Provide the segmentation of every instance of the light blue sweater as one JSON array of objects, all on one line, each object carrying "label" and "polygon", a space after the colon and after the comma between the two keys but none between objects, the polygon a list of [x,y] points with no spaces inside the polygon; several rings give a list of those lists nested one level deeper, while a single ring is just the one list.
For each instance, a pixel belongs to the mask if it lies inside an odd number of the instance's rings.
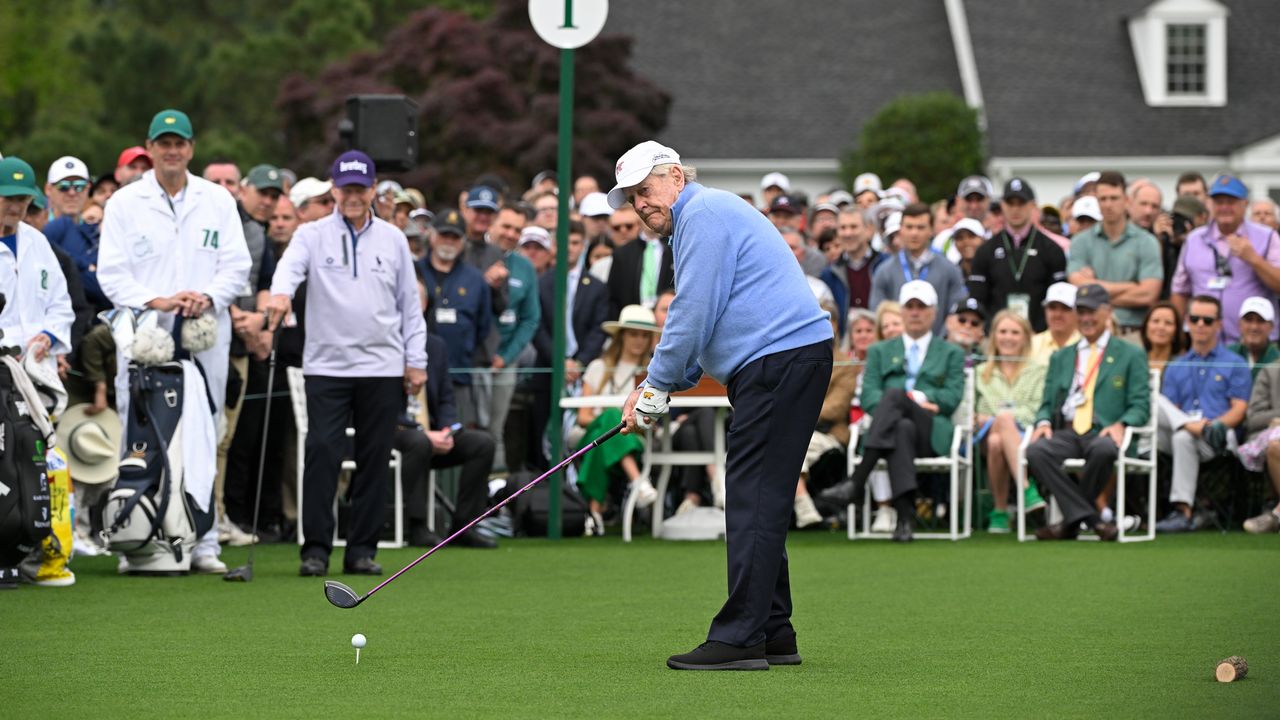
[{"label": "light blue sweater", "polygon": [[691,183],[684,188],[673,207],[674,231],[670,240],[673,253],[676,293],[660,340],[649,366],[648,384],[670,392],[694,386],[704,371],[725,384],[745,365],[767,355],[833,339],[829,314],[820,308],[793,253],[772,224],[759,211],[734,194]]}]

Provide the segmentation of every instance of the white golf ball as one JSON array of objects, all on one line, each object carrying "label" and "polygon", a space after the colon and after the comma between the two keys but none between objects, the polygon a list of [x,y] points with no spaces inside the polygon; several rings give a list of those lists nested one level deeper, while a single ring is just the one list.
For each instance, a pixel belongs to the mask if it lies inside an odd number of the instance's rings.
[{"label": "white golf ball", "polygon": [[354,648],[359,649],[365,647],[367,641],[365,635],[357,633],[352,638],[351,643]]}]

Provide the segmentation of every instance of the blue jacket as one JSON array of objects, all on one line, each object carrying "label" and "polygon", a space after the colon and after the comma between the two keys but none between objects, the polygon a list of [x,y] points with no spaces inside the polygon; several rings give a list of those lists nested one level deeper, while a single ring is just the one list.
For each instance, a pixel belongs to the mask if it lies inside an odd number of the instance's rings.
[{"label": "blue jacket", "polygon": [[799,264],[775,227],[756,209],[732,193],[688,183],[673,206],[674,230],[670,240],[674,259],[676,293],[660,341],[649,366],[648,383],[662,390],[681,390],[694,386],[704,371],[725,384],[746,364],[770,354],[833,339],[829,313],[821,310]]},{"label": "blue jacket", "polygon": [[49,242],[70,256],[78,269],[86,298],[94,306],[94,313],[111,309],[113,305],[103,292],[97,280],[97,268],[100,225],[93,225],[78,222],[72,218],[64,216],[47,223],[44,233]]},{"label": "blue jacket", "polygon": [[[428,296],[431,300],[429,332],[436,334],[447,343],[449,364],[453,370],[475,368],[474,356],[490,333],[492,318],[490,289],[481,271],[459,258],[448,273],[438,274],[430,264],[429,255],[419,262]],[[470,372],[454,372],[452,382],[457,385],[471,385],[472,379]]]},{"label": "blue jacket", "polygon": [[457,413],[455,397],[449,375],[450,366],[446,341],[438,335],[429,332],[425,344],[428,359],[427,382],[425,387],[430,429],[439,430],[448,427],[457,421]]}]

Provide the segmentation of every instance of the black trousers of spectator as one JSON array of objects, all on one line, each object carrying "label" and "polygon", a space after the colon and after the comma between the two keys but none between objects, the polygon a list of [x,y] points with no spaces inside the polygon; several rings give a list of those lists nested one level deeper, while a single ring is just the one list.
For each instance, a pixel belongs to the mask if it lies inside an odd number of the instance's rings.
[{"label": "black trousers of spectator", "polygon": [[917,457],[930,457],[935,454],[931,445],[931,434],[934,414],[920,406],[901,389],[893,388],[885,390],[875,410],[870,428],[865,436],[863,457],[854,474],[855,488],[862,488],[878,461],[884,458],[888,467],[892,494],[895,500],[917,489],[917,476],[914,462]]},{"label": "black trousers of spectator", "polygon": [[[551,382],[550,373],[532,373],[525,385],[532,393],[530,415],[526,424],[526,455],[524,464],[527,469],[540,473],[548,469],[550,465],[543,448],[543,441],[552,413]],[[562,415],[562,411],[556,407],[555,414],[558,420]]]},{"label": "black trousers of spectator", "polygon": [[[229,520],[245,526],[251,525],[257,486],[257,472],[262,444],[266,405],[265,395],[269,368],[266,362],[250,358],[245,396],[233,440],[228,453],[224,499]],[[281,483],[275,479],[283,477],[288,458],[284,457],[285,440],[295,433],[292,405],[289,395],[285,365],[277,364],[271,407],[270,427],[268,431],[259,525],[265,529],[283,521]]]},{"label": "black trousers of spectator", "polygon": [[309,425],[305,448],[304,492],[301,520],[306,540],[300,552],[303,558],[317,558],[327,563],[331,551],[336,520],[333,508],[341,462],[348,446],[345,432],[349,421],[354,430],[354,459],[356,466],[350,489],[351,508],[348,524],[345,564],[376,556],[377,542],[385,522],[388,484],[388,467],[397,419],[404,410],[405,397],[402,377],[353,378],[306,375],[305,382]]},{"label": "black trousers of spectator", "polygon": [[[684,452],[711,452],[714,447],[715,419],[716,408],[692,408],[686,413],[681,425],[673,435],[672,446],[674,450]],[[705,466],[678,466],[672,469],[679,480],[680,500],[688,493],[697,493],[705,504],[710,503],[712,493]]]},{"label": "black trousers of spectator", "polygon": [[456,501],[452,528],[457,529],[468,523],[484,511],[488,494],[488,479],[494,463],[495,441],[485,430],[465,429],[454,435],[454,447],[448,454],[434,455],[431,439],[421,429],[400,427],[395,434],[395,446],[402,454],[402,477],[405,484],[405,514],[410,522],[427,520],[429,473],[432,468],[462,467]]},{"label": "black trousers of spectator", "polygon": [[790,633],[792,608],[785,541],[791,518],[797,481],[812,432],[817,422],[832,370],[831,342],[822,342],[765,356],[746,365],[728,383],[728,394],[735,413],[727,438],[726,546],[728,559],[728,598],[709,628],[708,639],[740,647],[749,647]]},{"label": "black trousers of spectator", "polygon": [[[1029,473],[1056,498],[1064,518],[1064,525],[1072,527],[1084,521],[1094,524],[1101,521],[1094,502],[1110,480],[1119,451],[1117,446],[1111,439],[1093,431],[1079,436],[1071,426],[1053,430],[1052,437],[1039,439],[1027,448],[1026,455]],[[1064,470],[1062,465],[1065,460],[1083,457],[1085,461],[1078,486]]]}]

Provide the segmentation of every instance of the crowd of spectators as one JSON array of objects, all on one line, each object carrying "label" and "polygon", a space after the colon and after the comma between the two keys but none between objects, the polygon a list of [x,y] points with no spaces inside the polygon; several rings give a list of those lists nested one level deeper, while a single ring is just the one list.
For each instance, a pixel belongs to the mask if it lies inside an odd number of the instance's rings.
[{"label": "crowd of spectators", "polygon": [[[1186,173],[1170,188],[1103,169],[1082,176],[1069,196],[1047,204],[1025,178],[1011,178],[999,191],[986,176],[964,177],[951,198],[920,198],[907,177],[886,185],[872,172],[810,199],[776,171],[763,177],[758,196],[745,195],[778,229],[834,323],[837,367],[797,485],[796,526],[819,526],[870,486],[877,529],[907,540],[923,515],[943,515],[953,500],[914,471],[913,458],[946,454],[968,367],[976,380],[975,447],[993,501],[985,529],[1007,533],[1015,493],[1029,513],[1045,508],[1043,493],[1057,498],[1065,522],[1044,528],[1043,538],[1074,538],[1081,525],[1109,538],[1127,510],[1113,505],[1110,467],[1125,427],[1143,426],[1154,411],[1159,431],[1153,451],[1167,454],[1173,478],[1158,531],[1196,530],[1215,521],[1198,483],[1205,465],[1223,457],[1280,485],[1280,372],[1276,312],[1280,281],[1280,214],[1270,198],[1252,198],[1239,178]],[[190,122],[179,112],[177,124],[150,128],[145,145],[123,149],[114,168],[95,173],[74,155],[57,159],[37,184],[34,169],[15,156],[0,161],[4,216],[0,249],[7,303],[0,318],[4,344],[56,370],[69,392],[76,427],[59,428],[64,439],[87,427],[119,443],[122,360],[98,314],[125,305],[178,314],[215,312],[230,338],[207,380],[216,403],[216,540],[234,545],[294,539],[300,519],[295,497],[295,423],[286,392],[267,398],[268,355],[277,348],[276,388],[287,387],[286,368],[302,366],[308,328],[324,327],[326,316],[307,317],[301,290],[278,329],[264,322],[277,269],[299,230],[341,214],[346,191],[336,176],[299,178],[287,168],[204,157],[191,164],[190,185],[160,182],[168,158],[198,158]],[[548,170],[524,187],[494,173],[481,175],[453,201],[428,208],[424,192],[381,177],[370,187],[372,222],[403,241],[415,268],[429,366],[426,387],[397,406],[394,445],[404,457],[405,517],[415,546],[439,540],[428,528],[426,475],[434,468],[459,466],[455,525],[484,508],[491,476],[548,468],[547,423],[561,423],[572,448],[619,422],[614,406],[559,413],[551,377],[554,317],[564,316],[566,394],[624,395],[647,364],[673,293],[672,251],[629,207],[613,210],[593,177],[576,178],[569,204],[567,303],[555,308],[557,177]],[[669,498],[660,498],[641,466],[642,438],[613,441],[578,467],[575,481],[590,505],[589,531],[601,533],[625,495],[679,513],[714,502],[711,468],[683,468]],[[232,273],[226,296],[194,286],[169,298],[142,297],[120,270],[121,253],[134,263],[169,244],[182,247],[152,268],[195,278],[207,271]],[[146,229],[141,201],[117,199],[163,192],[172,214],[233,206],[235,233],[163,237]],[[82,509],[102,502],[101,458],[71,445],[71,468]],[[268,477],[256,539],[249,525],[266,402],[272,404]],[[676,447],[709,449],[710,414],[695,410],[677,418]],[[823,455],[846,453],[851,427],[859,429],[861,462],[852,478],[823,468]],[[1272,506],[1243,525],[1251,533],[1280,531],[1280,507]],[[1032,482],[1016,488],[1018,446],[1028,434]],[[94,513],[80,513],[76,551],[100,552],[90,533]],[[1066,456],[1089,461],[1078,481],[1060,471]],[[1163,371],[1154,403],[1147,392],[1147,369]],[[494,547],[492,533],[478,533],[467,545]],[[203,571],[222,571],[215,553],[204,553]]]}]

